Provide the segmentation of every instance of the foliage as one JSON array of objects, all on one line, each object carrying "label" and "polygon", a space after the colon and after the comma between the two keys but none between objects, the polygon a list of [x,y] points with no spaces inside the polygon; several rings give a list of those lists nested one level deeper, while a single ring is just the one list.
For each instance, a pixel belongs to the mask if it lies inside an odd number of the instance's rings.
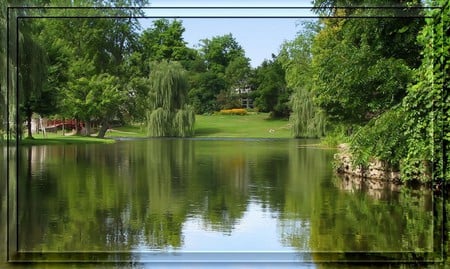
[{"label": "foliage", "polygon": [[[80,16],[80,9],[43,9],[42,20],[35,20],[40,29],[39,41],[46,50],[48,57],[48,74],[45,78],[47,82],[45,89],[55,92],[57,101],[56,105],[47,107],[54,107],[62,117],[81,119],[90,127],[90,122],[95,121],[101,125],[99,137],[103,137],[112,118],[130,118],[130,112],[134,112],[127,106],[125,100],[134,101],[135,96],[131,95],[137,82],[133,73],[136,69],[131,68],[129,58],[136,49],[137,35],[140,25],[135,17],[143,12],[139,9],[98,9],[90,8],[82,10],[84,16]],[[93,6],[98,5],[107,7],[117,5],[125,6],[136,4],[145,4],[146,0],[136,0],[119,3],[88,0],[84,2],[73,2],[62,4],[75,7],[81,5]],[[50,2],[49,5],[56,6],[61,3]],[[89,16],[104,16],[101,18],[93,19]],[[122,18],[127,16],[131,18]]]},{"label": "foliage", "polygon": [[350,141],[351,145],[351,151],[353,158],[354,164],[364,166],[374,158],[378,159],[397,169],[400,163],[404,159],[406,149],[405,122],[404,123],[405,112],[401,106],[397,106],[384,113],[378,117],[373,119],[366,125],[356,130],[352,136]]},{"label": "foliage", "polygon": [[294,137],[321,137],[325,134],[327,122],[327,118],[323,110],[316,105],[312,89],[314,81],[310,80],[313,75],[311,63],[313,55],[311,49],[313,38],[319,29],[319,25],[312,23],[303,23],[305,30],[301,31],[293,41],[285,42],[280,53],[279,60],[285,70],[285,75],[288,87],[294,89],[290,101],[290,105],[292,112],[290,115],[290,120],[292,124],[292,130]]},{"label": "foliage", "polygon": [[182,21],[176,20],[169,21],[168,19],[160,19],[153,21],[153,25],[149,28],[143,31],[139,38],[139,53],[142,72],[146,75],[150,72],[148,63],[154,61],[160,61],[164,60],[181,62],[183,65],[192,60],[195,59],[196,54],[194,50],[187,47],[187,42],[184,41],[183,34],[186,31],[182,24]]},{"label": "foliage", "polygon": [[[351,19],[339,19],[327,21],[315,40],[313,50],[313,64],[316,73],[314,89],[318,103],[332,120],[352,125],[351,149],[355,164],[364,166],[374,159],[378,159],[401,171],[403,181],[430,181],[432,175],[437,182],[444,178],[446,160],[442,158],[447,146],[446,128],[449,122],[444,112],[449,109],[442,91],[448,80],[448,57],[449,45],[444,33],[449,27],[447,15],[448,7],[447,1],[432,1],[429,6],[442,6],[442,9],[429,9],[425,15],[431,17],[424,20],[397,18],[393,19],[359,20],[357,24]],[[360,14],[357,8],[339,12]],[[422,61],[420,66],[420,49],[422,49]],[[409,5],[419,4],[412,0]],[[426,26],[419,32],[424,21]],[[361,33],[356,37],[355,32]],[[406,10],[412,14],[413,10]]]},{"label": "foliage", "polygon": [[57,112],[56,107],[56,96],[54,91],[46,87],[47,67],[47,58],[43,46],[39,42],[37,25],[26,23],[22,20],[19,26],[22,28],[22,42],[18,44],[19,55],[18,64],[19,76],[19,92],[20,108],[25,115],[27,123],[28,138],[32,138],[31,125],[32,113],[38,113],[45,116]]},{"label": "foliage", "polygon": [[289,97],[292,91],[287,87],[285,79],[285,72],[280,61],[274,56],[272,60],[265,60],[255,71],[255,82],[253,86],[255,88],[251,95],[254,99],[254,106],[258,108],[259,111],[272,113],[274,117],[288,117],[290,112],[289,105]]},{"label": "foliage", "polygon": [[418,178],[424,180],[423,175],[427,175],[431,168],[435,182],[445,181],[445,175],[449,176],[448,158],[450,133],[449,128],[450,124],[448,90],[449,86],[450,44],[448,37],[450,26],[449,16],[450,8],[448,1],[438,1],[430,1],[430,6],[440,6],[442,9],[430,9],[427,14],[430,18],[426,18],[426,25],[417,38],[423,47],[423,57],[421,66],[416,70],[416,82],[408,88],[407,95],[403,101],[403,106],[406,112],[405,122],[406,126],[405,134],[407,138],[406,144],[407,150],[403,164],[403,174],[409,178]]},{"label": "foliage", "polygon": [[150,90],[148,94],[148,105],[147,120],[149,136],[179,136],[184,137],[194,135],[194,129],[195,115],[193,109],[187,105],[187,99],[188,87],[187,83],[186,72],[180,64],[176,62],[161,62],[154,65],[150,77]]},{"label": "foliage", "polygon": [[343,124],[335,124],[327,128],[325,137],[321,138],[321,144],[330,147],[336,147],[340,145],[341,144],[349,143],[349,137],[346,132],[347,132],[347,127]]},{"label": "foliage", "polygon": [[308,90],[303,88],[299,88],[292,96],[291,101],[291,105],[293,111],[290,116],[290,120],[293,124],[293,131],[294,137],[321,137],[325,135],[326,129],[326,116],[324,112],[315,106],[313,102],[313,98],[312,94]]},{"label": "foliage", "polygon": [[[324,22],[324,27],[315,38],[312,49],[313,57],[312,65],[314,82],[313,90],[316,97],[317,104],[325,110],[330,120],[334,122],[342,122],[352,125],[362,125],[394,106],[400,103],[406,92],[406,86],[412,79],[411,70],[415,66],[414,61],[417,57],[418,53],[417,45],[413,42],[405,43],[410,45],[405,47],[404,42],[389,43],[393,39],[400,40],[404,39],[408,40],[418,32],[415,20],[407,20],[380,18],[357,19],[341,19],[337,22],[331,21]],[[402,27],[411,27],[407,32],[400,31]],[[355,10],[355,14],[364,15],[364,11]]]},{"label": "foliage", "polygon": [[206,62],[207,69],[219,73],[224,73],[226,69],[234,59],[246,56],[242,47],[241,47],[231,33],[221,36],[216,36],[210,39],[205,39],[201,40],[199,51]]},{"label": "foliage", "polygon": [[226,109],[224,110],[220,110],[219,114],[220,113],[222,115],[245,115],[247,114],[247,110],[245,109]]},{"label": "foliage", "polygon": [[189,94],[190,99],[197,114],[210,113],[222,109],[235,106],[238,101],[239,96],[235,96],[236,89],[245,89],[249,83],[250,70],[249,63],[249,59],[245,57],[245,52],[231,34],[220,36],[216,36],[210,39],[203,39],[199,45],[199,58],[191,63],[192,71],[197,71],[190,75],[189,80],[191,87]]}]

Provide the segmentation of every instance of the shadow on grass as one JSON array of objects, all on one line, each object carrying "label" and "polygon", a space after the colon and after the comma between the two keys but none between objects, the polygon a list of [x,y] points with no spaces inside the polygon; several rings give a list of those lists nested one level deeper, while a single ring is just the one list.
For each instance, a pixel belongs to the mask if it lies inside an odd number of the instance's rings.
[{"label": "shadow on grass", "polygon": [[281,117],[270,117],[269,115],[269,117],[262,119],[265,121],[284,121],[289,122],[289,118]]},{"label": "shadow on grass", "polygon": [[221,129],[217,128],[197,128],[199,129],[195,129],[195,136],[208,135],[209,135],[221,132]]},{"label": "shadow on grass", "polygon": [[114,143],[115,141],[111,139],[105,139],[92,137],[76,136],[67,136],[67,137],[45,138],[38,138],[30,139],[26,138],[20,141],[20,145],[30,146],[39,145],[57,145],[80,144],[107,144]]}]

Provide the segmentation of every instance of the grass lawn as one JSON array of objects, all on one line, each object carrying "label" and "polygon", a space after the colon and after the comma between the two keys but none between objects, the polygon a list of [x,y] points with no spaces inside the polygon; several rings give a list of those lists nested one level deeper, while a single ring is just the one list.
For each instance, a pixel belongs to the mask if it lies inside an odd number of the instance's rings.
[{"label": "grass lawn", "polygon": [[235,115],[196,115],[195,132],[195,137],[231,137],[254,138],[292,138],[291,129],[288,119],[269,119],[267,113],[258,113],[260,114],[241,115],[243,116]]},{"label": "grass lawn", "polygon": [[127,126],[116,127],[111,129],[107,131],[105,137],[109,138],[120,137],[134,137],[138,138],[147,137],[145,130],[145,128],[139,125],[125,125]]},{"label": "grass lawn", "polygon": [[[241,138],[291,138],[291,128],[287,119],[269,119],[267,113],[240,115],[196,115],[195,132],[195,137]],[[33,135],[35,139],[24,139],[20,142],[23,145],[72,144],[115,143],[114,138],[123,137],[130,137],[141,138],[146,137],[145,129],[138,125],[128,125],[125,126],[113,128],[107,132],[104,139],[97,138],[93,136],[89,137],[72,135],[62,136],[61,132],[55,133],[47,133],[47,136],[44,138],[42,133]]]},{"label": "grass lawn", "polygon": [[[195,137],[221,137],[264,138],[292,138],[291,129],[287,119],[269,119],[267,113],[240,115],[196,115],[195,130]],[[114,128],[106,133],[106,137],[146,137],[145,129],[140,126],[125,126]]]},{"label": "grass lawn", "polygon": [[50,133],[48,131],[45,138],[42,133],[33,135],[34,139],[29,139],[25,138],[19,143],[22,145],[52,145],[75,144],[97,144],[101,143],[106,144],[110,144],[116,141],[112,139],[104,139],[93,137],[80,136],[72,135],[68,136],[64,136],[60,133]]}]

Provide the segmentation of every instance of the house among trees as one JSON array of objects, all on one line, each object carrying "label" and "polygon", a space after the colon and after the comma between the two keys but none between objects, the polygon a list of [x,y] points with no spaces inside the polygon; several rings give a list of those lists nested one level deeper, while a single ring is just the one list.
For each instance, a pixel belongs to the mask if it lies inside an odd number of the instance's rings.
[{"label": "house among trees", "polygon": [[250,87],[245,87],[247,88],[236,88],[235,91],[239,98],[241,105],[242,108],[250,109],[254,107],[253,104],[253,98],[251,98],[251,94],[252,90]]}]

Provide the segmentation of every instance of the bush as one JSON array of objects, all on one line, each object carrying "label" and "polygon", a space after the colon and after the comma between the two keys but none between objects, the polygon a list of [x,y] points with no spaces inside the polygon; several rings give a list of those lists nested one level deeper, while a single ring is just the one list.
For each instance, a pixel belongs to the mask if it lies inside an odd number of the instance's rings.
[{"label": "bush", "polygon": [[247,114],[247,110],[245,109],[226,109],[224,110],[220,110],[219,114],[220,113],[222,115],[245,115]]}]

